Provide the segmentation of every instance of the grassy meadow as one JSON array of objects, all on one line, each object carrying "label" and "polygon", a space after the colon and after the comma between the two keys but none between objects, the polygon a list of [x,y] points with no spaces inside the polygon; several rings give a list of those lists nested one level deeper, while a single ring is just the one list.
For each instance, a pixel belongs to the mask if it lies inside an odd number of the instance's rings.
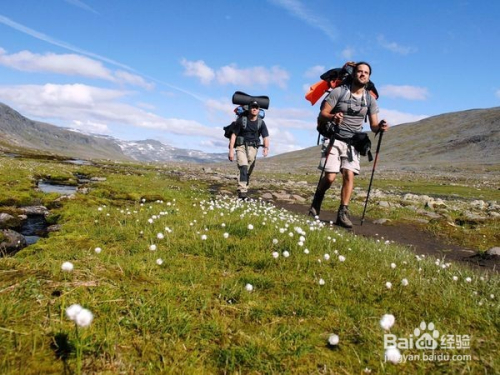
[{"label": "grassy meadow", "polygon": [[[500,373],[500,279],[498,274],[477,271],[459,264],[421,256],[381,238],[373,241],[277,208],[260,200],[243,201],[211,192],[209,181],[183,178],[182,166],[168,168],[145,165],[105,163],[92,167],[47,160],[0,158],[0,212],[14,213],[19,206],[43,205],[50,209],[49,224],[60,224],[62,229],[13,255],[0,257],[0,374],[341,374],[436,374],[440,373],[491,374]],[[106,178],[88,185],[88,193],[77,193],[73,199],[61,199],[57,193],[45,194],[34,189],[37,180],[47,178],[75,185],[77,175]],[[384,349],[384,334],[412,344],[398,351]],[[416,340],[426,337],[440,344],[437,348],[415,347]]]}]

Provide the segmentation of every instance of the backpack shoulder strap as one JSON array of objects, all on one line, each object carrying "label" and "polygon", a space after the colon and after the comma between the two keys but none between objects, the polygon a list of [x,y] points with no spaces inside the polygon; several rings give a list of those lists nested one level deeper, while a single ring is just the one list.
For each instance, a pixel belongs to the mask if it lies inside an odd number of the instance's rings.
[{"label": "backpack shoulder strap", "polygon": [[346,96],[350,93],[350,90],[348,86],[344,84],[344,85],[341,86],[341,94],[339,96],[339,102],[346,100]]}]

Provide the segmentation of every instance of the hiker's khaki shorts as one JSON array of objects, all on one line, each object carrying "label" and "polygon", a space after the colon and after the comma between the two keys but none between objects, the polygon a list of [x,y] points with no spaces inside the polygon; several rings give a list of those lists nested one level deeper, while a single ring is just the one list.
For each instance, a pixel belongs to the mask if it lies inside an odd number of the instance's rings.
[{"label": "hiker's khaki shorts", "polygon": [[328,158],[326,158],[326,154],[329,144],[329,140],[325,141],[322,146],[322,153],[320,162],[318,169],[322,170],[326,160],[325,172],[330,173],[339,173],[343,169],[351,170],[357,176],[360,172],[360,154],[351,145],[352,155],[352,161],[348,160],[348,146],[345,142],[335,139],[330,151]]}]

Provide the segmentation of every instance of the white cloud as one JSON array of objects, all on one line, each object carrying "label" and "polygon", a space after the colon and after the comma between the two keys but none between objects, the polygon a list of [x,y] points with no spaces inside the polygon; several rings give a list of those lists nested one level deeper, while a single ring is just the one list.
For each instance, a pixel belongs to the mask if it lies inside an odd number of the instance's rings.
[{"label": "white cloud", "polygon": [[189,61],[184,59],[180,62],[185,68],[184,74],[187,76],[191,76],[196,77],[200,79],[201,83],[205,84],[209,84],[215,77],[215,73],[213,69],[207,66],[203,60],[193,61]]},{"label": "white cloud", "polygon": [[386,119],[389,123],[392,126],[405,123],[415,122],[423,119],[429,117],[428,115],[419,115],[401,112],[396,110],[382,109],[381,107],[379,115],[379,119]]},{"label": "white cloud", "polygon": [[[309,9],[299,0],[270,0],[270,2],[285,9],[294,16],[300,19],[312,27],[321,30],[331,41],[336,41],[338,36],[337,30],[333,27],[331,19],[323,17],[321,14],[316,14]],[[331,12],[335,13],[335,9],[331,9]],[[320,13],[321,9],[317,12]]]},{"label": "white cloud", "polygon": [[72,54],[60,54],[48,53],[43,55],[39,54],[35,54],[25,50],[12,54],[8,54],[4,49],[0,48],[0,64],[16,70],[34,72],[48,72],[69,75],[77,75],[92,78],[98,78],[108,80],[113,80],[111,72],[100,62],[80,55]]},{"label": "white cloud", "polygon": [[377,38],[378,43],[384,48],[390,51],[403,55],[407,55],[411,53],[414,53],[418,50],[414,47],[402,46],[395,42],[391,42],[387,41],[383,35],[379,35]]},{"label": "white cloud", "polygon": [[96,123],[109,126],[113,124],[122,125],[130,125],[135,127],[162,130],[173,134],[190,136],[194,135],[212,137],[220,135],[214,134],[214,130],[195,121],[172,118],[164,118],[139,108],[117,101],[131,92],[98,88],[81,84],[65,85],[46,84],[42,86],[36,85],[0,86],[0,97],[7,103],[26,116],[49,120],[56,119],[61,121],[67,125],[74,124],[74,120],[84,123]]},{"label": "white cloud", "polygon": [[83,122],[82,121],[74,120],[70,126],[71,128],[86,132],[87,133],[91,133],[95,134],[104,135],[110,134],[110,130],[108,126],[105,124],[91,121],[87,121]]},{"label": "white cloud", "polygon": [[236,64],[225,66],[219,69],[216,74],[217,80],[220,84],[228,84],[250,86],[254,86],[254,85],[266,87],[270,84],[274,84],[282,88],[286,88],[287,81],[290,79],[289,74],[278,66],[274,66],[269,69],[264,67],[257,67],[242,69],[237,68]]},{"label": "white cloud", "polygon": [[204,99],[195,93],[159,80],[141,73],[126,65],[119,62],[83,49],[71,45],[65,42],[56,39],[18,23],[0,14],[0,23],[5,25],[30,36],[48,43],[77,53],[83,55],[91,57],[104,62],[138,74],[156,82],[168,86],[168,87],[186,94],[200,101],[204,101]]},{"label": "white cloud", "polygon": [[327,69],[322,65],[317,65],[310,68],[306,71],[304,75],[305,77],[310,78],[319,79],[319,76],[327,71]]},{"label": "white cloud", "polygon": [[384,85],[379,89],[380,95],[392,98],[401,98],[409,100],[426,100],[429,95],[427,88],[405,85],[400,86],[392,85]]},{"label": "white cloud", "polygon": [[354,48],[350,47],[347,47],[342,50],[341,55],[342,58],[348,61],[352,61],[354,56],[355,52]]},{"label": "white cloud", "polygon": [[278,66],[274,66],[270,68],[261,67],[243,68],[238,68],[236,64],[227,65],[215,70],[207,65],[204,61],[200,60],[196,61],[189,61],[184,59],[180,62],[185,68],[185,75],[199,78],[201,83],[205,84],[209,84],[215,79],[220,85],[228,85],[228,84],[248,87],[257,86],[267,87],[269,85],[274,84],[282,88],[286,88],[287,83],[290,78],[288,72]]},{"label": "white cloud", "polygon": [[128,84],[133,85],[144,88],[148,90],[152,90],[155,86],[155,85],[151,83],[146,81],[145,79],[138,75],[129,73],[129,72],[124,71],[120,70],[115,72],[115,76],[117,81],[119,82]]},{"label": "white cloud", "polygon": [[152,89],[154,85],[145,81],[142,77],[122,70],[119,70],[114,73],[105,67],[101,62],[81,55],[73,54],[57,54],[53,53],[37,54],[24,50],[17,53],[9,54],[2,48],[0,48],[0,64],[10,68],[22,71],[35,72],[45,72],[75,76],[80,76],[95,79],[99,79],[138,86],[147,89]]},{"label": "white cloud", "polygon": [[98,12],[85,3],[79,0],[64,0],[68,3],[76,6],[87,11],[97,14],[99,14]]}]

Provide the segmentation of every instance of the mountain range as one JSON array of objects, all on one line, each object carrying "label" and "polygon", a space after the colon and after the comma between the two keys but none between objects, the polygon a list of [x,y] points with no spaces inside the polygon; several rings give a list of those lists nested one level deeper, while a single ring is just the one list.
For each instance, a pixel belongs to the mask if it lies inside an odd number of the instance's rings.
[{"label": "mountain range", "polygon": [[205,153],[201,151],[177,148],[167,145],[155,140],[124,141],[108,136],[89,134],[78,131],[28,119],[7,105],[0,103],[0,150],[7,152],[15,152],[19,150],[35,150],[80,159],[105,159],[126,161],[155,162],[165,162],[169,161],[184,162],[209,163],[227,160],[227,153]]},{"label": "mountain range", "polygon": [[[475,171],[482,170],[500,172],[500,107],[483,109],[474,109],[443,114],[426,118],[420,121],[393,126],[384,134],[380,153],[384,168],[415,169],[443,168]],[[7,105],[0,103],[0,151],[11,152],[31,150],[80,159],[107,159],[119,161],[168,162],[216,163],[227,160],[227,153],[206,153],[194,150],[176,148],[154,140],[126,141],[107,136],[83,133],[78,131],[28,119]],[[258,160],[264,166],[279,166],[281,170],[316,167],[319,157],[319,145],[300,150]],[[371,132],[372,148],[374,155],[378,140]]]}]

